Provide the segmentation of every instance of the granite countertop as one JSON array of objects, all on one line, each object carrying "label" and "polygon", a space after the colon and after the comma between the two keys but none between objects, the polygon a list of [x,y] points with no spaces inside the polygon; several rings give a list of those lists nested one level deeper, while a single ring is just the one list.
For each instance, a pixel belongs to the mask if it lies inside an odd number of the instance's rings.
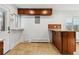
[{"label": "granite countertop", "polygon": [[61,29],[50,29],[48,30],[55,31],[66,32],[79,32],[79,30],[73,30]]}]

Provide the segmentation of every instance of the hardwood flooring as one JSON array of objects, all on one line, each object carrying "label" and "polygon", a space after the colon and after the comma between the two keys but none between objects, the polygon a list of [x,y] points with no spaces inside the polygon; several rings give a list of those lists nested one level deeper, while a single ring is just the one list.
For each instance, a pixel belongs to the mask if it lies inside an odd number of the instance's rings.
[{"label": "hardwood flooring", "polygon": [[50,43],[28,43],[25,42],[21,43],[16,46],[10,51],[5,55],[59,55],[60,54],[58,50],[54,47],[55,46]]},{"label": "hardwood flooring", "polygon": [[[10,51],[5,55],[60,55],[60,54],[56,47],[54,47],[54,45],[50,43],[29,43],[23,42],[21,43],[20,43],[14,47],[11,51]],[[74,55],[79,55],[79,43],[76,43],[76,52],[74,52]]]}]

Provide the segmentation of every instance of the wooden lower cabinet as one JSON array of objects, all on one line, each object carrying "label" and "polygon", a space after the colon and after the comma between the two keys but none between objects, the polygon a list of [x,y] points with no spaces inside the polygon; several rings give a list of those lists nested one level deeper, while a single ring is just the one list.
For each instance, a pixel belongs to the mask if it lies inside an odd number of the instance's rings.
[{"label": "wooden lower cabinet", "polygon": [[68,35],[67,38],[68,36],[67,40],[68,38],[68,53],[69,53],[73,54],[71,53],[76,51],[76,33],[74,32],[70,32],[66,35]]},{"label": "wooden lower cabinet", "polygon": [[67,54],[68,52],[68,43],[67,45],[68,41],[67,39],[67,35],[64,31],[62,34],[62,52],[63,54]]},{"label": "wooden lower cabinet", "polygon": [[76,51],[76,33],[74,32],[60,32],[56,31],[58,32],[54,31],[52,32],[53,36],[53,40],[52,38],[54,44],[58,50],[59,50],[61,54],[73,54],[74,51]]},{"label": "wooden lower cabinet", "polygon": [[53,40],[54,38],[53,42],[56,47],[56,49],[57,47],[59,51],[62,52],[62,44],[61,33],[59,32],[53,32]]},{"label": "wooden lower cabinet", "polygon": [[3,55],[3,41],[0,41],[0,55]]}]

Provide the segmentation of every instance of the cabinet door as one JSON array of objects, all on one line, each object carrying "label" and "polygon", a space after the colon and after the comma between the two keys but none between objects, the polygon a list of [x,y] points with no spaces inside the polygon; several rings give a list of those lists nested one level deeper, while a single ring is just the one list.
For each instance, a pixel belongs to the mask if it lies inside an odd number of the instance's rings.
[{"label": "cabinet door", "polygon": [[67,41],[68,39],[68,52],[71,53],[75,51],[76,51],[76,35],[75,37],[76,33],[74,32],[68,32],[67,37],[68,35],[67,39],[68,37]]},{"label": "cabinet door", "polygon": [[54,44],[59,51],[62,52],[62,43],[61,32],[54,32]]},{"label": "cabinet door", "polygon": [[67,50],[68,52],[67,48],[68,46],[67,41],[68,43],[67,37],[67,33],[66,32],[62,32],[62,37],[63,41],[62,39],[63,43],[63,52],[61,53],[66,54],[67,54]]},{"label": "cabinet door", "polygon": [[52,31],[52,43],[55,44],[55,33],[56,32]]},{"label": "cabinet door", "polygon": [[61,32],[56,32],[56,40],[57,44],[56,42],[58,48],[60,51],[61,53],[62,51],[62,43]]},{"label": "cabinet door", "polygon": [[9,42],[10,44],[9,40],[10,42],[9,37],[9,33],[6,31],[2,31],[4,32],[0,32],[0,38],[4,40],[3,47],[3,54],[5,54],[9,49],[9,44],[10,46]]}]

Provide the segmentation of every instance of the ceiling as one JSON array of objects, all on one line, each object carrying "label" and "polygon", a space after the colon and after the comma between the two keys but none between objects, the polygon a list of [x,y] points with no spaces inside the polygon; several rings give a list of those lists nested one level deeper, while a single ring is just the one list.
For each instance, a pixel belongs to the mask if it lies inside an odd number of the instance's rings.
[{"label": "ceiling", "polygon": [[53,8],[55,10],[79,10],[79,4],[15,4],[13,5],[17,8]]}]

